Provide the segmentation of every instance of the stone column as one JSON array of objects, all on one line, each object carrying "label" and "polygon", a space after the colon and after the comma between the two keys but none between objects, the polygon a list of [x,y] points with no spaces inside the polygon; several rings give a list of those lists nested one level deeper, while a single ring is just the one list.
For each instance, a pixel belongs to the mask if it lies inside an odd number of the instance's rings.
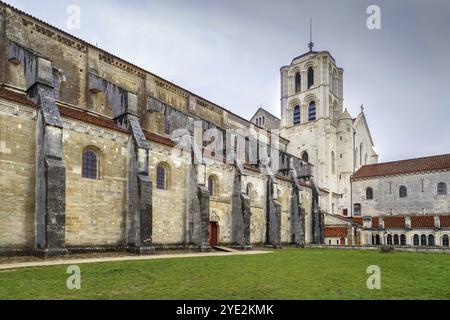
[{"label": "stone column", "polygon": [[36,174],[35,187],[36,191],[35,212],[35,254],[43,257],[66,255],[68,252],[65,246],[65,209],[66,171],[62,153],[62,141],[63,129],[60,114],[56,104],[53,83],[53,68],[51,62],[25,49],[13,42],[8,42],[8,62],[23,65],[27,88],[27,98],[37,104],[39,108],[36,130]]},{"label": "stone column", "polygon": [[250,242],[250,223],[251,213],[250,208],[249,197],[244,193],[242,193],[242,175],[243,175],[236,165],[234,171],[235,174],[233,183],[232,200],[231,223],[231,244],[238,247],[246,250],[251,249]]},{"label": "stone column", "polygon": [[128,168],[126,234],[126,243],[128,250],[141,254],[150,254],[154,253],[155,249],[152,243],[152,182],[149,176],[149,144],[141,128],[138,116],[138,100],[136,95],[125,90],[108,81],[90,73],[89,76],[89,89],[90,93],[103,92],[110,103],[114,115],[115,123],[118,127],[128,130],[131,134],[128,146]]},{"label": "stone column", "polygon": [[198,239],[196,244],[197,244],[201,252],[207,252],[211,250],[209,243],[210,231],[210,196],[209,191],[207,187],[203,185],[199,185],[197,188],[197,195],[199,206],[199,211],[198,215],[200,219]]},{"label": "stone column", "polygon": [[274,196],[274,183],[273,178],[269,176],[267,179],[266,190],[265,196],[266,196],[265,202],[266,222],[266,244],[273,246],[275,248],[281,248],[281,205],[277,201]]}]

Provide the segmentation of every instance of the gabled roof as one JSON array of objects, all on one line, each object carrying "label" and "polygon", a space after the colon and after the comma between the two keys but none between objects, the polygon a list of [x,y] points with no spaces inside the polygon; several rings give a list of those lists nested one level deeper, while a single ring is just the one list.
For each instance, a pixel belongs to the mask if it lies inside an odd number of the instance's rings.
[{"label": "gabled roof", "polygon": [[423,172],[446,170],[450,170],[450,154],[446,154],[442,155],[432,156],[405,160],[375,164],[363,166],[352,176],[352,180],[357,179],[395,175],[416,173]]},{"label": "gabled roof", "polygon": [[257,111],[254,114],[251,119],[252,121],[255,118],[256,114],[260,111],[262,111],[267,114],[271,116],[276,119],[281,121],[282,120],[270,112],[265,109],[261,107],[259,107]]},{"label": "gabled roof", "polygon": [[374,145],[373,139],[372,137],[369,126],[368,125],[366,117],[364,112],[363,111],[358,114],[358,115],[353,121],[353,125],[355,129],[361,122],[365,127],[366,127],[371,144],[372,148]]}]

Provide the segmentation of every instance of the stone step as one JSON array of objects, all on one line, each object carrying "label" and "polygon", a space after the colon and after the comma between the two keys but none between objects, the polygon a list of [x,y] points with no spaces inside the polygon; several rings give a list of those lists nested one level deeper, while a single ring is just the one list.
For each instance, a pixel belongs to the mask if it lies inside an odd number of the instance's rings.
[{"label": "stone step", "polygon": [[229,252],[239,252],[239,250],[233,249],[228,247],[222,246],[214,246],[213,248],[220,251]]}]

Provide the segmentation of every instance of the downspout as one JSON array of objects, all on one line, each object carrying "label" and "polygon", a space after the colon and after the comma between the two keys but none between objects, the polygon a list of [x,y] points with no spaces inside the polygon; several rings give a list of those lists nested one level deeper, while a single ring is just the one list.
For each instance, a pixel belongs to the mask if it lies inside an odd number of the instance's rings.
[{"label": "downspout", "polygon": [[[352,177],[350,177],[350,199],[351,205],[350,203],[350,208],[351,214],[350,212],[350,217],[353,218],[353,186]],[[356,156],[355,151],[355,142],[356,130],[353,128],[352,127],[353,133],[353,152],[352,150],[353,156],[353,169],[352,176],[355,172],[355,168],[356,170],[355,163],[356,162],[355,159]]]}]

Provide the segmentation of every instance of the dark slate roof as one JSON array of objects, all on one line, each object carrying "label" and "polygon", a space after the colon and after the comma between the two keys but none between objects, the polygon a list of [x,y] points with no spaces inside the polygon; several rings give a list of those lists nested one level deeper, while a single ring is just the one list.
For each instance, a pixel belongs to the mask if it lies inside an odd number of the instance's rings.
[{"label": "dark slate roof", "polygon": [[443,155],[439,155],[420,158],[405,160],[369,165],[361,167],[352,177],[352,179],[360,179],[365,178],[386,176],[434,171],[446,170],[450,170],[450,154],[445,154]]}]

